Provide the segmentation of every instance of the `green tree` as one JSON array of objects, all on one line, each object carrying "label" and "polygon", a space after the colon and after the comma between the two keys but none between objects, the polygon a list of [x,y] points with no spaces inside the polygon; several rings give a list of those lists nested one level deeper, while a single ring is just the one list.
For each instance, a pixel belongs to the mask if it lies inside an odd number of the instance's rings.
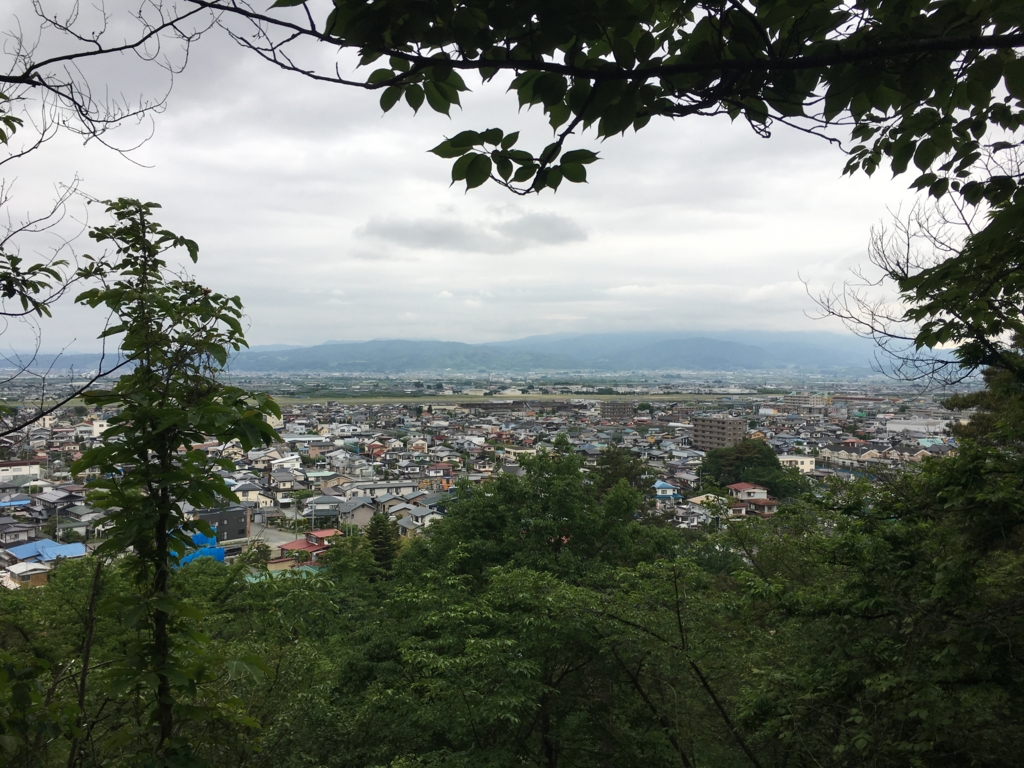
[{"label": "green tree", "polygon": [[643,509],[650,509],[653,505],[653,488],[654,478],[647,463],[627,449],[616,446],[609,446],[600,453],[595,466],[589,476],[594,492],[601,498],[608,494],[620,481],[625,481],[627,485],[638,493]]},{"label": "green tree", "polygon": [[[102,286],[83,292],[76,301],[90,307],[105,307],[117,320],[103,335],[121,337],[121,349],[134,365],[111,389],[90,391],[83,396],[91,407],[121,409],[111,418],[101,446],[90,449],[71,467],[74,474],[95,468],[101,475],[88,484],[90,503],[104,510],[113,526],[97,553],[108,558],[131,552],[124,562],[138,595],[126,608],[125,622],[138,630],[140,643],[121,668],[127,684],[148,692],[139,702],[148,713],[135,737],[149,744],[154,759],[171,762],[192,752],[186,739],[175,733],[175,719],[190,691],[207,676],[202,663],[190,657],[182,643],[182,608],[170,592],[170,576],[175,563],[191,546],[190,533],[199,530],[210,536],[210,528],[185,516],[181,504],[208,508],[234,496],[215,469],[233,467],[229,460],[211,459],[205,452],[186,448],[212,437],[224,442],[237,439],[246,449],[271,442],[276,436],[263,417],[280,413],[271,399],[224,384],[217,379],[231,351],[243,347],[240,300],[215,293],[188,279],[167,279],[164,252],[183,247],[195,262],[199,251],[195,243],[163,229],[151,218],[156,205],[123,198],[106,204],[116,223],[90,231],[91,237],[116,249]],[[204,707],[195,702],[188,710],[195,718]],[[216,716],[216,707],[208,707],[209,716]]]},{"label": "green tree", "polygon": [[795,468],[783,468],[773,448],[763,441],[744,439],[735,446],[708,450],[702,463],[702,475],[704,480],[724,486],[740,482],[754,483],[766,487],[773,496],[785,498],[798,496],[809,488],[807,481]]},{"label": "green tree", "polygon": [[645,501],[641,493],[619,478],[602,494],[595,494],[581,470],[583,463],[564,439],[556,442],[556,451],[522,459],[525,476],[501,475],[481,489],[466,485],[458,486],[455,502],[446,509],[444,524],[432,524],[429,535],[431,563],[450,561],[453,571],[479,578],[492,566],[509,566],[554,573],[567,580],[582,579],[588,574],[606,573],[613,566],[628,564],[670,549],[674,540],[670,532],[639,524]]},{"label": "green tree", "polygon": [[391,572],[400,544],[397,526],[381,513],[375,512],[372,516],[364,532],[374,561],[383,572]]},{"label": "green tree", "polygon": [[1003,369],[1024,383],[1024,364],[1018,351],[1012,348],[1012,341],[1024,336],[1024,194],[994,206],[990,213],[988,226],[970,233],[963,244],[952,256],[924,269],[908,269],[897,267],[889,273],[910,303],[905,318],[919,326],[913,341],[916,349],[931,349],[945,345],[954,346],[957,364],[969,373],[981,368]]},{"label": "green tree", "polygon": [[[950,429],[953,436],[959,440],[971,440],[982,444],[1011,446],[1020,451],[1024,437],[1024,380],[1004,366],[987,368],[983,373],[984,389],[968,394],[958,394],[948,398],[942,404],[949,410],[975,409],[967,423],[952,422]],[[1024,366],[1024,336],[1017,335],[1008,353],[1017,356],[1020,365]]]},{"label": "green tree", "polygon": [[[920,473],[906,474],[881,489],[841,484],[807,508],[753,524],[729,525],[721,542],[744,554],[750,564],[733,574],[734,588],[752,602],[744,619],[754,631],[744,650],[736,647],[737,670],[746,683],[733,700],[749,739],[778,763],[792,757],[830,754],[831,765],[846,766],[915,764],[928,767],[956,764],[1014,765],[1022,724],[1012,713],[1024,696],[1018,662],[1011,651],[1023,633],[1014,586],[1024,572],[1018,533],[1024,516],[1020,499],[1021,454],[968,445],[954,458],[926,462]],[[761,677],[756,671],[765,663],[786,673]]]},{"label": "green tree", "polygon": [[266,566],[270,559],[271,549],[267,543],[262,541],[254,541],[239,556],[238,561],[248,566],[259,568]]}]

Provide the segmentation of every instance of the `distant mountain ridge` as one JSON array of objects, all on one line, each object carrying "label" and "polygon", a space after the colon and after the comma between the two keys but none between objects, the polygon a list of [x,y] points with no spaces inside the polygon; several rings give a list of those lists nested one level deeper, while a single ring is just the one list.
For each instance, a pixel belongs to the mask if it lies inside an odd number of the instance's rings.
[{"label": "distant mountain ridge", "polygon": [[360,342],[329,342],[314,346],[296,348],[274,345],[240,352],[232,361],[233,372],[317,372],[394,374],[444,371],[464,373],[588,371],[610,372],[649,371],[737,371],[799,369],[811,371],[870,368],[875,347],[869,341],[836,333],[786,333],[732,331],[720,333],[695,334],[663,332],[537,336],[502,342],[475,344],[427,340],[380,340]]},{"label": "distant mountain ridge", "polygon": [[[355,342],[331,341],[312,346],[279,344],[256,345],[233,356],[230,369],[239,373],[287,373],[320,372],[379,374],[433,373],[622,372],[710,371],[721,372],[796,370],[808,373],[843,370],[863,371],[871,367],[876,348],[872,342],[850,335],[820,332],[727,331],[711,333],[661,332],[556,334],[477,344],[447,341],[387,339]],[[32,370],[74,370],[84,375],[101,361],[98,354],[39,354],[32,365]],[[105,368],[117,358],[107,355]],[[13,368],[11,364],[0,363],[0,368]]]}]

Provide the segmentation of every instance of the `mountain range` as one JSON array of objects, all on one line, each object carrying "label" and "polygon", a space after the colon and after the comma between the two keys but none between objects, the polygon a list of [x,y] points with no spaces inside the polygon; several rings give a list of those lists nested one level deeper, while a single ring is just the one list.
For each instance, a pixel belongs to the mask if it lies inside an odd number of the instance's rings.
[{"label": "mountain range", "polygon": [[379,340],[356,342],[334,341],[304,348],[275,344],[243,351],[233,358],[231,369],[237,372],[317,372],[393,374],[446,371],[464,373],[571,371],[626,372],[661,371],[740,371],[796,369],[809,372],[871,368],[875,345],[852,335],[807,332],[734,331],[717,333],[655,332],[545,335],[500,342],[474,344],[429,340]]},{"label": "mountain range", "polygon": [[[871,368],[876,348],[872,342],[850,335],[822,332],[727,331],[710,333],[652,332],[541,335],[506,341],[474,344],[433,340],[411,340],[331,341],[312,346],[282,344],[255,346],[234,355],[229,368],[238,373],[291,373],[314,372],[399,374],[423,373],[630,372],[704,371],[712,372],[769,371],[828,372],[863,372]],[[98,354],[63,354],[59,357],[45,353],[37,356],[31,369],[88,373],[101,361]],[[0,368],[14,368],[12,364],[0,360]],[[117,359],[108,356],[105,367]]]}]

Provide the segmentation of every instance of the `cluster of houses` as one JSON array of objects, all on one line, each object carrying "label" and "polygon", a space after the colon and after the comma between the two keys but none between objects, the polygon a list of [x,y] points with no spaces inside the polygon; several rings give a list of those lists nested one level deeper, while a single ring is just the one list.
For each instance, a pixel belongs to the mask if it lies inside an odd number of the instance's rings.
[{"label": "cluster of houses", "polygon": [[[271,560],[279,568],[316,560],[336,536],[357,533],[379,512],[395,522],[402,536],[420,536],[443,515],[455,482],[482,483],[500,473],[522,474],[521,459],[552,448],[557,437],[564,436],[590,472],[607,446],[620,446],[645,463],[654,479],[654,505],[679,527],[699,527],[714,519],[771,515],[778,503],[763,488],[741,484],[729,487],[729,498],[700,495],[700,467],[708,445],[700,424],[723,425],[715,439],[730,444],[742,439],[762,440],[775,450],[781,463],[815,477],[903,465],[956,450],[941,428],[950,417],[936,403],[905,404],[894,398],[795,393],[751,399],[721,398],[705,405],[591,400],[483,400],[467,403],[357,405],[331,401],[291,407],[276,424],[281,440],[270,448],[246,452],[236,443],[209,442],[187,447],[231,460],[235,468],[220,471],[236,497],[217,509],[186,509],[186,513],[207,522],[216,531],[211,547],[230,557],[269,530],[295,532],[273,548]],[[111,413],[93,413],[79,422],[57,413],[14,435],[23,459],[0,462],[0,574],[5,585],[37,584],[57,559],[85,555],[83,541],[104,536],[105,516],[87,504],[83,478],[69,478],[66,467],[102,436]]]}]

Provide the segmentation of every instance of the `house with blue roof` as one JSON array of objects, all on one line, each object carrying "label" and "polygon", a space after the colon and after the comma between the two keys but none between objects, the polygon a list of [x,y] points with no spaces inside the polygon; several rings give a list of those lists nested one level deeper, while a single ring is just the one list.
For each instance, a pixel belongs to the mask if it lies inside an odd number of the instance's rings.
[{"label": "house with blue roof", "polygon": [[8,563],[51,563],[59,559],[84,557],[87,553],[86,545],[80,542],[65,544],[60,544],[48,538],[23,544],[3,550],[0,554]]},{"label": "house with blue roof", "polygon": [[669,483],[659,479],[652,485],[659,500],[665,499],[666,500],[677,498],[682,498],[677,487]]},{"label": "house with blue roof", "polygon": [[653,487],[655,494],[655,500],[657,508],[661,510],[672,508],[678,502],[683,498],[678,487],[660,479],[654,482]]}]

